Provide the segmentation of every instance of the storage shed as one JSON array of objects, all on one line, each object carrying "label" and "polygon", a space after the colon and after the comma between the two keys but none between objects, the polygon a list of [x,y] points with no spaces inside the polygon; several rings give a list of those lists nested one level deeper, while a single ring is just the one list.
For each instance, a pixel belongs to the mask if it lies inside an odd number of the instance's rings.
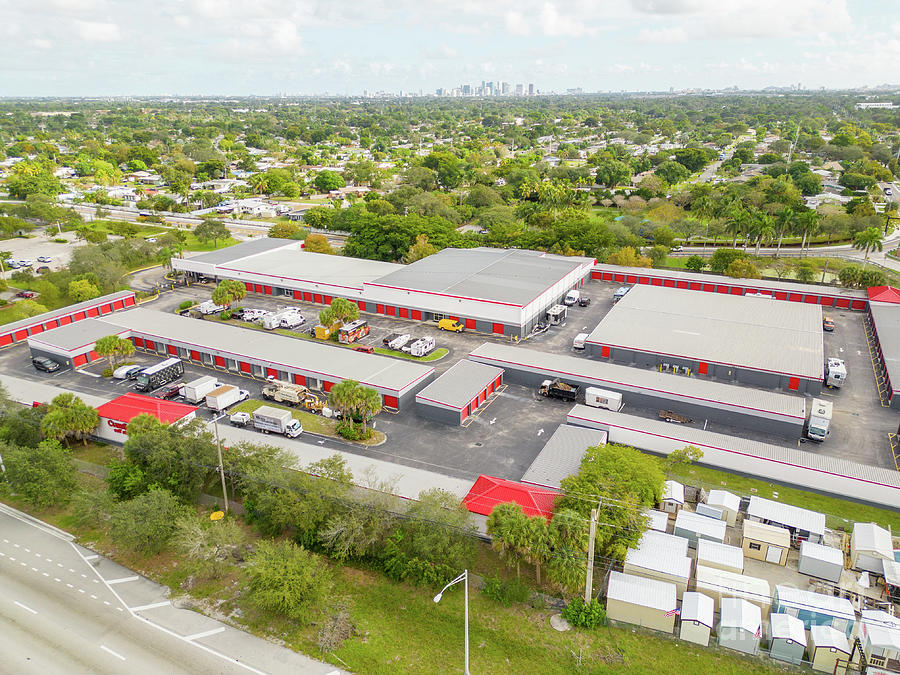
[{"label": "storage shed", "polygon": [[678,536],[685,537],[689,541],[692,548],[696,548],[698,540],[703,539],[719,542],[724,542],[727,527],[725,522],[682,509],[676,517],[673,533]]},{"label": "storage shed", "polygon": [[801,665],[805,654],[807,643],[806,632],[803,622],[791,615],[779,613],[774,613],[769,616],[770,636],[770,657],[796,665]]},{"label": "storage shed", "polygon": [[846,675],[851,649],[846,636],[841,632],[828,626],[813,626],[809,632],[809,642],[810,660],[813,670],[840,675]]},{"label": "storage shed", "polygon": [[577,473],[588,448],[605,445],[607,440],[606,432],[563,424],[561,424],[548,440],[521,479],[524,482],[555,489],[559,489],[564,478]]},{"label": "storage shed", "polygon": [[675,583],[679,596],[687,590],[687,586],[691,577],[692,561],[687,555],[688,542],[683,538],[647,529],[637,547],[627,551],[623,567],[624,573]]},{"label": "storage shed", "polygon": [[853,631],[856,620],[855,610],[849,600],[829,595],[821,594],[784,585],[776,585],[773,600],[773,611],[779,613],[785,613],[799,618],[807,629],[816,626],[829,626],[840,631],[849,638]]},{"label": "storage shed", "polygon": [[750,520],[783,527],[791,532],[793,542],[800,540],[808,540],[817,543],[822,543],[825,531],[825,515],[806,509],[756,496],[751,496],[746,517]]},{"label": "storage shed", "polygon": [[863,610],[859,631],[859,638],[866,661],[870,667],[887,669],[893,672],[900,672],[900,618],[893,616],[882,610]]},{"label": "storage shed", "polygon": [[456,426],[463,424],[467,418],[475,413],[502,384],[503,369],[466,360],[460,360],[427,386],[415,395],[416,412],[423,417],[440,423]]},{"label": "storage shed", "polygon": [[724,598],[721,602],[721,608],[720,619],[717,632],[719,646],[739,651],[751,655],[757,655],[759,648],[759,644],[762,634],[762,614],[760,608],[756,605],[743,599],[735,598]]},{"label": "storage shed", "polygon": [[668,523],[669,517],[667,513],[652,509],[647,509],[642,513],[647,517],[649,525],[648,524],[649,529],[661,532],[666,532],[668,528]]},{"label": "storage shed", "polygon": [[724,598],[739,598],[744,599],[756,605],[767,614],[771,609],[771,591],[769,583],[763,579],[698,565],[696,569],[696,583],[695,590],[703,592],[714,598],[718,608],[720,601]]},{"label": "storage shed", "polygon": [[878,574],[883,574],[883,560],[893,560],[893,553],[891,532],[873,523],[855,523],[850,542],[850,562],[853,569],[872,572]]},{"label": "storage shed", "polygon": [[552,516],[554,503],[559,493],[556,491],[485,475],[480,475],[468,493],[463,499],[463,506],[473,513],[489,516],[498,504],[507,503],[512,503],[520,505],[525,514],[531,517],[542,516],[550,520]]},{"label": "storage shed", "polygon": [[715,603],[711,597],[697,592],[687,592],[683,595],[680,618],[680,629],[679,636],[683,640],[708,647],[710,634],[714,623]]},{"label": "storage shed", "polygon": [[791,535],[787,529],[773,525],[769,525],[745,519],[743,523],[742,548],[746,557],[779,565],[786,565],[791,540]]},{"label": "storage shed", "polygon": [[695,510],[697,514],[706,517],[724,521],[723,513],[722,509],[714,506],[710,506],[701,502],[696,504]]},{"label": "storage shed", "polygon": [[685,497],[684,485],[674,480],[666,480],[664,484],[661,500],[661,510],[667,513],[678,513],[684,505]]},{"label": "storage shed", "polygon": [[709,491],[706,503],[710,506],[716,507],[722,510],[723,518],[730,527],[735,527],[737,515],[740,509],[740,498],[736,495],[725,490],[714,489]]},{"label": "storage shed", "polygon": [[743,574],[744,566],[744,556],[741,548],[709,540],[699,540],[697,547],[697,564],[738,574]]},{"label": "storage shed", "polygon": [[677,607],[676,588],[674,584],[658,580],[612,571],[609,578],[607,593],[607,616],[611,619],[673,634],[675,617]]},{"label": "storage shed", "polygon": [[844,558],[843,553],[838,549],[806,541],[801,543],[799,558],[799,573],[828,581],[835,584],[839,582],[842,574]]}]

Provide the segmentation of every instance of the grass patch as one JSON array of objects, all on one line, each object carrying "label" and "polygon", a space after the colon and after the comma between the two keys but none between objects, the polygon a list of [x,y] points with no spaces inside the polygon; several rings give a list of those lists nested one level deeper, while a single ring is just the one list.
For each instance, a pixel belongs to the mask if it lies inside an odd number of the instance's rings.
[{"label": "grass patch", "polygon": [[203,242],[199,241],[191,230],[182,230],[187,236],[187,240],[185,246],[185,250],[189,251],[202,252],[217,250],[235,245],[239,242],[231,237],[224,240],[220,239],[216,242],[217,246],[212,242]]},{"label": "grass patch", "polygon": [[107,465],[114,459],[121,459],[123,451],[113,446],[101,443],[89,442],[87,446],[80,444],[72,446],[72,456],[77,459],[103,466]]},{"label": "grass patch", "polygon": [[[230,413],[243,412],[251,413],[264,405],[288,411],[303,425],[304,432],[307,432],[344,440],[336,431],[338,422],[313,413],[268,401],[255,399],[251,399],[242,402],[230,408]],[[367,445],[374,445],[383,442],[387,436],[382,432],[373,429],[373,436],[367,441],[358,442]]]},{"label": "grass patch", "polygon": [[743,495],[756,495],[826,514],[827,526],[833,529],[840,528],[849,529],[848,525],[853,522],[876,522],[883,526],[890,526],[893,531],[897,531],[900,526],[900,512],[883,509],[802,490],[709,468],[694,465],[687,467],[678,467],[671,472],[673,476],[693,485],[714,489],[721,488]]},{"label": "grass patch", "polygon": [[429,354],[423,357],[419,357],[413,356],[404,352],[389,349],[375,347],[374,352],[378,354],[400,358],[418,362],[429,362],[439,360],[449,353],[449,349],[441,347],[436,349]]}]

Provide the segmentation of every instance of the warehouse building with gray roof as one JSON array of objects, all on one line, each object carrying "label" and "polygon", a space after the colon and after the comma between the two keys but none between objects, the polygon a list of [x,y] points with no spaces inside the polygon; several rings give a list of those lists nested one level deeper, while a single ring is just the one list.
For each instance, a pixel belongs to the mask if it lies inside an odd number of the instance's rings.
[{"label": "warehouse building with gray roof", "polygon": [[445,424],[456,426],[462,425],[475,414],[502,385],[503,369],[464,360],[460,360],[430,384],[415,395],[417,413],[425,418]]}]

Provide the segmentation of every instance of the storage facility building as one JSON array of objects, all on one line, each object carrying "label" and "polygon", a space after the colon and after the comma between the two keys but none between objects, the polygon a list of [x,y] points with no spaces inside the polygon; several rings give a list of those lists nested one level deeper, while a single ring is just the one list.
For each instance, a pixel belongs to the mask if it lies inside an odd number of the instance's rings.
[{"label": "storage facility building", "polygon": [[848,639],[843,633],[828,626],[813,626],[809,631],[809,648],[811,665],[813,670],[838,675],[846,675],[848,662],[851,654],[851,649]]},{"label": "storage facility building", "polygon": [[699,540],[704,539],[720,543],[724,542],[727,526],[725,521],[712,518],[682,509],[677,513],[673,533],[678,536],[685,537],[689,541],[692,548],[696,548]]},{"label": "storage facility building", "polygon": [[892,561],[894,557],[891,532],[874,523],[855,523],[851,534],[850,551],[850,562],[853,569],[871,572],[877,574],[883,574],[883,561],[887,560]]},{"label": "storage facility building", "polygon": [[764,612],[769,613],[771,606],[771,589],[769,583],[765,580],[760,578],[737,574],[723,570],[697,565],[696,570],[696,590],[707,594],[714,598],[718,609],[721,598],[742,598],[758,606]]},{"label": "storage facility building", "polygon": [[807,641],[805,627],[801,620],[791,615],[780,613],[769,614],[770,657],[774,659],[801,666],[806,651]]},{"label": "storage facility building", "polygon": [[895,395],[900,386],[900,290],[887,286],[868,288],[869,304],[869,320],[874,339],[879,395],[894,408],[900,407],[900,396]]},{"label": "storage facility building", "polygon": [[743,574],[744,568],[744,557],[742,549],[738,547],[706,539],[700,539],[697,545],[697,564],[738,574]]},{"label": "storage facility building", "polygon": [[[663,456],[690,445],[697,447],[704,452],[699,464],[772,482],[888,508],[895,508],[900,501],[900,472],[779,445],[763,443],[652,419],[580,405],[575,405],[566,417],[569,424],[606,431],[610,442],[624,444]],[[682,379],[666,376],[677,381]]]},{"label": "storage facility building", "polygon": [[791,536],[788,530],[779,526],[763,524],[745,519],[743,524],[741,544],[743,552],[747,558],[763,561],[782,566],[786,565],[791,542]]},{"label": "storage facility building", "polygon": [[785,585],[776,585],[772,605],[773,612],[790,614],[802,620],[807,630],[814,626],[829,626],[840,631],[849,638],[853,631],[856,621],[856,616],[853,606],[849,600],[831,595],[827,595],[799,589]]},{"label": "storage facility building", "polygon": [[270,239],[263,243],[252,241],[208,254],[173,261],[173,268],[195,277],[202,275],[216,279],[235,279],[245,283],[248,291],[327,305],[333,297],[341,297],[355,301],[363,312],[423,321],[451,318],[461,321],[468,330],[523,337],[571,290],[582,287],[595,261],[591,258],[561,256],[527,250],[482,248],[460,249],[448,248],[409,265],[404,265],[306,252],[297,241]]},{"label": "storage facility building", "polygon": [[728,491],[719,489],[713,489],[709,491],[706,503],[708,505],[721,509],[723,518],[729,527],[735,527],[737,516],[740,510],[740,497]]},{"label": "storage facility building", "polygon": [[673,583],[612,571],[609,576],[607,591],[607,615],[610,619],[672,634],[674,629],[675,613],[677,608],[676,587]]},{"label": "storage facility building", "polygon": [[706,647],[709,643],[710,633],[714,625],[715,605],[712,597],[696,592],[684,592],[682,601],[680,617],[680,628],[679,635],[680,639]]},{"label": "storage facility building", "polygon": [[32,357],[45,356],[58,363],[65,369],[74,369],[105,358],[97,354],[93,348],[97,340],[108,335],[115,335],[126,338],[130,336],[130,329],[115,325],[104,319],[89,318],[44,332],[34,337],[27,338],[27,343]]},{"label": "storage facility building", "polygon": [[505,344],[486,343],[471,352],[468,359],[505,369],[504,381],[536,387],[545,379],[558,378],[584,388],[595,387],[620,393],[627,408],[667,409],[692,418],[700,425],[707,421],[737,427],[780,434],[793,439],[801,435],[806,416],[806,400],[799,396],[695,378],[675,377],[669,374]]},{"label": "storage facility building", "polygon": [[647,530],[643,534],[638,546],[627,551],[623,566],[624,573],[675,583],[679,596],[685,592],[691,577],[692,561],[687,554],[688,543],[686,539],[652,530]]},{"label": "storage facility building", "polygon": [[[639,285],[617,302],[584,342],[589,356],[622,364],[691,373],[700,376],[764,387],[815,395],[822,390],[824,350],[821,308],[815,305],[776,303],[764,298],[723,295],[703,295],[683,290]],[[633,326],[642,326],[641,331],[634,331]]]},{"label": "storage facility building", "polygon": [[127,439],[127,424],[140,414],[151,414],[165,424],[194,420],[198,407],[130,392],[97,407],[98,425],[95,434],[100,439],[123,444]]},{"label": "storage facility building", "polygon": [[425,418],[445,424],[458,426],[475,413],[502,384],[503,370],[499,368],[461,359],[430,384],[415,395],[417,413]]},{"label": "storage facility building", "polygon": [[482,515],[489,516],[498,504],[507,503],[518,504],[528,517],[543,516],[549,521],[552,516],[555,501],[559,494],[557,491],[484,475],[480,475],[463,500],[463,505],[471,512]]},{"label": "storage facility building", "polygon": [[559,489],[563,479],[578,472],[588,447],[605,446],[608,437],[605,432],[563,424],[559,425],[522,477],[522,482],[555,489]]},{"label": "storage facility building", "polygon": [[844,557],[842,550],[806,541],[802,541],[800,548],[798,569],[800,573],[828,581],[835,584],[840,581],[843,570]]},{"label": "storage facility building", "polygon": [[721,602],[720,619],[717,632],[718,646],[736,650],[751,655],[757,655],[759,648],[759,644],[762,634],[762,616],[760,607],[743,599],[737,598],[723,598]]}]

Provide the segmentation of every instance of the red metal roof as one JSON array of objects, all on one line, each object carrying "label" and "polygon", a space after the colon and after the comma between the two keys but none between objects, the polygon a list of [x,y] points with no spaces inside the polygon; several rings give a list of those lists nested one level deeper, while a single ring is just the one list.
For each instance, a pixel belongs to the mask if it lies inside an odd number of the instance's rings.
[{"label": "red metal roof", "polygon": [[867,290],[870,301],[885,302],[887,303],[900,304],[900,290],[890,286],[879,286],[877,287],[871,287]]},{"label": "red metal roof", "polygon": [[127,423],[140,414],[152,414],[164,423],[171,423],[179,420],[197,410],[197,407],[191,405],[154,398],[149,396],[129,392],[98,407],[97,412],[100,417]]},{"label": "red metal roof", "polygon": [[557,491],[484,475],[480,475],[462,502],[471,512],[483,515],[490,515],[496,505],[503,503],[512,503],[519,504],[527,516],[543,516],[550,520],[552,515],[554,502],[559,494]]}]

